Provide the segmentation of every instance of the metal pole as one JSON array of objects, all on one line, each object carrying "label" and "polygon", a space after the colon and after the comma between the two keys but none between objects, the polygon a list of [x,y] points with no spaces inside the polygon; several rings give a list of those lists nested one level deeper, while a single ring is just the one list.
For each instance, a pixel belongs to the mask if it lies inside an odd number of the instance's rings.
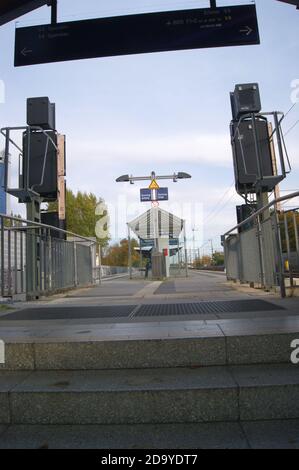
[{"label": "metal pole", "polygon": [[195,242],[195,227],[193,230],[193,262],[195,262],[196,257]]},{"label": "metal pole", "polygon": [[4,239],[5,235],[4,224],[4,219],[5,218],[1,217],[1,296],[4,297],[5,293],[5,283],[4,278],[5,274],[4,257]]},{"label": "metal pole", "polygon": [[17,231],[14,231],[14,294],[17,294],[18,292],[18,261],[17,256],[18,252],[17,247]]},{"label": "metal pole", "polygon": [[185,263],[186,277],[188,277],[188,260],[187,245],[186,228],[186,221],[183,222],[184,240],[185,258]]},{"label": "metal pole", "polygon": [[290,243],[289,230],[289,226],[287,217],[287,213],[284,213],[284,220],[285,234],[287,251],[288,259],[288,266],[289,270],[290,284],[292,288],[293,286],[293,277],[291,263],[291,250]]},{"label": "metal pole", "polygon": [[9,153],[10,135],[10,131],[8,128],[6,131],[5,147],[4,162],[4,187],[6,192],[8,188],[8,181],[9,163]]},{"label": "metal pole", "polygon": [[23,249],[24,235],[22,231],[20,231],[20,263],[21,281],[21,292],[23,295],[24,291],[24,286],[25,284],[24,279],[25,275],[24,270],[24,266]]},{"label": "metal pole", "polygon": [[129,224],[127,224],[128,230],[128,260],[129,274],[131,280],[132,278],[132,251],[131,242],[130,229]]},{"label": "metal pole", "polygon": [[296,250],[297,252],[298,258],[299,260],[299,244],[298,227],[297,217],[298,213],[295,211],[293,211],[293,220],[295,235]]},{"label": "metal pole", "polygon": [[278,261],[278,272],[280,291],[281,297],[284,298],[286,297],[285,279],[284,268],[284,263],[282,251],[282,246],[280,229],[279,216],[275,205],[275,211],[273,221],[274,219],[274,226],[276,242]]},{"label": "metal pole", "polygon": [[73,247],[74,265],[74,286],[77,287],[78,285],[78,272],[77,255],[77,248],[76,241],[73,242]]},{"label": "metal pole", "polygon": [[8,275],[8,295],[11,296],[12,296],[12,282],[11,257],[11,232],[9,228],[7,232],[8,236],[8,271],[7,269]]},{"label": "metal pole", "polygon": [[99,245],[99,283],[101,286],[102,282],[102,260],[101,249],[101,245]]},{"label": "metal pole", "polygon": [[51,233],[49,229],[47,230],[48,250],[48,285],[49,291],[51,291],[53,286],[53,272],[52,253],[52,244]]},{"label": "metal pole", "polygon": [[[272,163],[274,176],[278,176],[278,169],[276,156],[274,143],[273,138],[273,128],[272,123],[268,123],[268,130],[270,141],[270,148],[272,159]],[[278,183],[274,189],[275,199],[279,199],[281,195],[280,191],[280,187]],[[281,205],[279,202],[276,206],[277,210],[281,210]]]},{"label": "metal pole", "polygon": [[257,166],[258,172],[258,177],[259,181],[263,179],[262,165],[261,162],[262,162],[261,155],[260,147],[258,137],[256,122],[256,117],[254,113],[252,113],[251,117],[253,132],[255,149],[256,153]]},{"label": "metal pole", "polygon": [[141,239],[139,236],[139,242],[140,258],[140,275],[142,276],[143,259],[142,252]]},{"label": "metal pole", "polygon": [[264,262],[263,252],[262,241],[262,231],[261,224],[260,215],[258,215],[257,220],[257,233],[259,250],[260,258],[260,271],[261,283],[262,287],[265,287],[265,281]]},{"label": "metal pole", "polygon": [[284,225],[285,229],[286,245],[288,257],[289,260],[290,258],[291,251],[290,246],[289,229],[289,226],[287,218],[287,213],[284,213]]},{"label": "metal pole", "polygon": [[279,150],[280,161],[282,174],[285,178],[286,176],[286,172],[284,160],[284,156],[283,149],[280,124],[279,122],[277,113],[274,113],[274,120],[277,136],[278,152]]},{"label": "metal pole", "polygon": [[57,7],[58,1],[56,0],[51,0],[51,24],[57,24]]}]

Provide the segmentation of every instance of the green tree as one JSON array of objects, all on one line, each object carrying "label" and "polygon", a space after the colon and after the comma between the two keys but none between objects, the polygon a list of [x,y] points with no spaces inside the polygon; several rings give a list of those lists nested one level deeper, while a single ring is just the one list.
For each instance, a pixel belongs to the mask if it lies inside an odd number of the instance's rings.
[{"label": "green tree", "polygon": [[[103,265],[124,267],[128,266],[128,262],[129,244],[128,239],[122,239],[119,244],[115,244],[111,246],[106,250],[106,254],[102,259],[102,263]],[[138,267],[140,262],[140,257],[139,253],[134,250],[134,248],[139,246],[137,240],[133,239],[131,241],[132,265],[134,267]]]},{"label": "green tree", "polygon": [[195,269],[200,269],[204,267],[211,266],[212,262],[212,258],[209,256],[205,255],[200,258],[198,258],[195,260],[193,264]]},{"label": "green tree", "polygon": [[223,252],[214,252],[213,255],[212,264],[215,266],[224,266],[225,263],[224,254]]},{"label": "green tree", "polygon": [[[97,221],[103,217],[96,215],[96,208],[99,203],[103,202],[103,199],[99,199],[92,193],[88,193],[79,191],[76,195],[71,189],[67,189],[66,194],[66,212],[67,230],[82,236],[89,237],[95,237],[96,235],[95,230]],[[107,246],[109,239],[109,233],[106,237],[98,240],[101,246]],[[57,211],[57,202],[48,204],[48,211]]]}]

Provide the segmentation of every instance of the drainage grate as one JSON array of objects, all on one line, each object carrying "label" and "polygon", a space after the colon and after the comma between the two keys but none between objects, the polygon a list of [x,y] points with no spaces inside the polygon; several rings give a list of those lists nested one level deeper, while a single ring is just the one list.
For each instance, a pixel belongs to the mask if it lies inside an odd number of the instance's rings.
[{"label": "drainage grate", "polygon": [[0,321],[3,320],[17,320],[21,321],[25,320],[53,320],[97,318],[126,318],[130,316],[131,312],[135,309],[136,305],[122,305],[120,306],[108,306],[86,307],[68,307],[46,308],[48,307],[27,309],[11,313],[0,317]]},{"label": "drainage grate", "polygon": [[239,301],[221,301],[175,304],[142,305],[134,316],[136,317],[159,316],[194,315],[228,313],[239,313],[263,311],[268,311],[285,310],[284,308],[262,300],[243,300]]}]

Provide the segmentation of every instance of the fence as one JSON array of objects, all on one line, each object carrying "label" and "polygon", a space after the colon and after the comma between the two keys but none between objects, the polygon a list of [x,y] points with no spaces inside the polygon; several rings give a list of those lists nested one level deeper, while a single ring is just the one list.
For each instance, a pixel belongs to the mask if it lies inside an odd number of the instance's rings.
[{"label": "fence", "polygon": [[299,197],[299,191],[275,200],[259,210],[247,219],[233,228],[221,237],[224,248],[227,278],[238,282],[257,284],[263,288],[268,289],[279,287],[282,297],[285,297],[287,282],[290,287],[295,287],[294,278],[299,275],[298,211],[294,210],[286,212],[278,212],[277,207],[280,203]]},{"label": "fence", "polygon": [[[96,283],[94,274],[96,261],[96,241],[88,238],[79,236],[69,232],[55,228],[55,237],[53,233],[53,227],[26,220],[0,214],[0,275],[1,297],[11,297],[22,296],[28,298],[36,298],[42,295],[46,295],[70,288],[88,286]],[[61,235],[73,237],[71,241],[57,237]]]}]

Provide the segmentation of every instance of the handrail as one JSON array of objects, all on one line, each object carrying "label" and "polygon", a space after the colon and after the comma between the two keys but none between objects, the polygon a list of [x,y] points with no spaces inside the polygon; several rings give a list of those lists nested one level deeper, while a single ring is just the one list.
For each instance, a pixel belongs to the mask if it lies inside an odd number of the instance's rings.
[{"label": "handrail", "polygon": [[26,223],[32,225],[29,227],[19,227],[20,230],[23,229],[45,228],[45,229],[54,231],[73,236],[74,237],[90,242],[94,243],[93,244],[97,243],[96,241],[90,238],[79,235],[72,232],[68,231],[49,225],[40,223],[25,219],[21,219],[17,217],[11,216],[5,215],[7,214],[1,214],[0,212],[0,219],[5,218],[9,220]]},{"label": "handrail", "polygon": [[299,197],[299,191],[290,194],[276,199],[271,202],[265,206],[258,210],[252,215],[245,220],[234,227],[227,232],[223,235],[223,238],[229,235],[234,231],[242,227],[250,222],[263,213],[267,210],[274,206],[276,204],[278,204],[287,200]]}]

